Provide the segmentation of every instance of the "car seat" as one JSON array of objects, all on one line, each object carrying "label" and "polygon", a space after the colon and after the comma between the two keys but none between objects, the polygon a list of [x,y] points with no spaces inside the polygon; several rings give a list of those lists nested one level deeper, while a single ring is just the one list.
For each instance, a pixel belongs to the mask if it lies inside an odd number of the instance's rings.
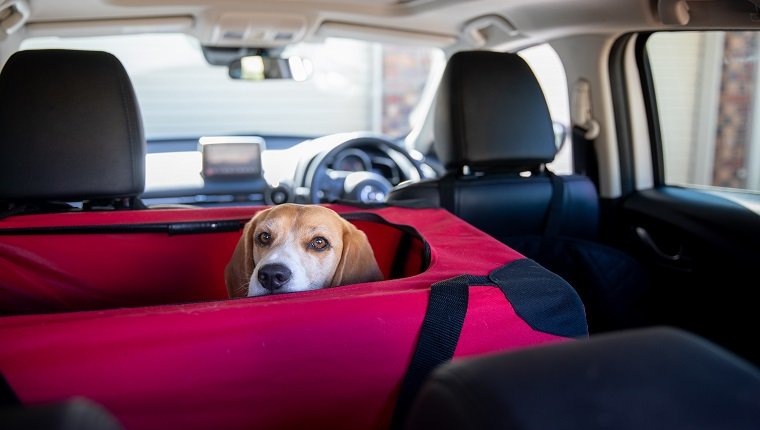
[{"label": "car seat", "polygon": [[128,75],[118,59],[107,52],[66,50],[29,50],[13,53],[0,73],[0,98],[4,101],[0,114],[0,218],[15,214],[67,210],[77,205],[83,209],[108,208],[144,208],[138,196],[144,191],[146,145],[138,103]]},{"label": "car seat", "polygon": [[520,429],[525,430],[552,429],[570,430],[707,429],[756,429],[760,420],[760,371],[748,362],[697,335],[670,327],[654,327],[601,334],[576,342],[534,347],[517,351],[464,359],[440,365],[424,383],[411,409],[406,430]]},{"label": "car seat", "polygon": [[542,90],[530,67],[518,54],[486,51],[462,51],[454,54],[448,62],[437,93],[434,122],[434,151],[446,172],[439,178],[400,185],[390,192],[388,200],[391,204],[420,202],[443,207],[564,278],[576,289],[586,305],[590,333],[639,326],[644,319],[640,303],[648,285],[648,277],[640,264],[622,251],[598,242],[599,202],[596,187],[588,177],[580,175],[555,175],[546,166],[557,154],[553,124]]}]

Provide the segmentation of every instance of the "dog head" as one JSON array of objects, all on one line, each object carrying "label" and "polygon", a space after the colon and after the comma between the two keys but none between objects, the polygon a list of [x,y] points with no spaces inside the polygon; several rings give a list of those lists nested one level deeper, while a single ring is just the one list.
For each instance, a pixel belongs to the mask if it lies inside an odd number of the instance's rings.
[{"label": "dog head", "polygon": [[283,204],[260,211],[246,224],[242,235],[225,270],[225,281],[230,297],[241,297],[303,291],[349,284],[382,280],[382,275],[365,234],[329,208],[316,205]]}]

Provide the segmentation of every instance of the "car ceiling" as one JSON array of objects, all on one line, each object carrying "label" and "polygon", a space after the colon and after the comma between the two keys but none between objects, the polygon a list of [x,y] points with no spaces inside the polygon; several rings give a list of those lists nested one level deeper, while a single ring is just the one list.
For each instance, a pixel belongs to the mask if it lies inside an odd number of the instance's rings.
[{"label": "car ceiling", "polygon": [[[670,10],[689,9],[688,27],[705,27],[725,25],[757,27],[757,9],[752,0],[415,0],[61,0],[0,0],[0,8],[11,3],[25,3],[30,11],[22,37],[33,35],[86,35],[154,31],[183,31],[193,34],[207,45],[264,47],[329,36],[345,36],[390,41],[417,42],[446,48],[451,52],[462,49],[485,48],[511,50],[576,34],[617,34],[630,31],[685,27],[664,16]],[[293,37],[274,41],[271,37],[254,37],[225,39],[225,35],[277,33],[278,26]]]},{"label": "car ceiling", "polygon": [[25,27],[28,34],[39,35],[62,33],[69,34],[117,33],[177,29],[195,34],[203,43],[213,45],[271,46],[284,43],[265,39],[225,40],[218,35],[232,34],[244,27],[280,25],[292,33],[292,41],[334,35],[412,41],[456,49],[495,47],[510,49],[538,43],[573,34],[615,33],[664,27],[658,8],[686,7],[691,11],[688,26],[701,26],[718,22],[741,22],[748,26],[756,25],[749,15],[757,8],[748,0],[614,0],[332,0],[328,1],[312,0],[245,1],[237,0],[79,0],[71,1],[49,0],[0,0],[0,4],[25,1],[31,10]]}]

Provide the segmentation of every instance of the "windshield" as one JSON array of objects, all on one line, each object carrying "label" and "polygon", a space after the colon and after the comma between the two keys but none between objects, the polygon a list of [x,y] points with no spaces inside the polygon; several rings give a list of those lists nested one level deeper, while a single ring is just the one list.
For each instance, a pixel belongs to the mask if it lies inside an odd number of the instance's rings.
[{"label": "windshield", "polygon": [[406,135],[412,127],[410,119],[427,83],[435,81],[430,74],[440,74],[445,58],[439,49],[413,46],[398,46],[345,39],[328,38],[323,43],[302,43],[288,47],[283,54],[305,57],[313,64],[313,75],[304,82],[280,79],[256,82],[230,79],[226,67],[209,65],[204,58],[198,40],[185,34],[147,34],[78,38],[31,38],[23,42],[21,49],[37,49],[50,48],[100,50],[110,52],[120,59],[130,75],[140,105],[147,140],[223,134],[249,134],[311,137],[341,132],[368,131],[399,137]]}]

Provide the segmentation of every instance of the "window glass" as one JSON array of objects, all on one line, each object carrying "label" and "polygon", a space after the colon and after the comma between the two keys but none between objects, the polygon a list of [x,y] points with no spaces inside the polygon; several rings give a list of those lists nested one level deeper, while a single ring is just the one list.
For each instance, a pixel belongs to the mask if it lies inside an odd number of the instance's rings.
[{"label": "window glass", "polygon": [[668,184],[727,188],[760,191],[760,103],[760,89],[758,59],[760,52],[760,33],[748,31],[728,32],[684,32],[658,33],[651,36],[646,46],[651,65],[661,132],[665,179]]},{"label": "window glass", "polygon": [[[564,138],[561,144],[561,148],[554,161],[548,165],[551,170],[558,174],[572,174],[572,153],[569,134],[570,126],[569,99],[565,71],[559,56],[549,44],[542,44],[517,52],[530,66],[539,82],[547,102],[551,117],[557,126],[563,126],[565,130]],[[556,126],[555,132],[559,132]]]},{"label": "window glass", "polygon": [[330,38],[318,43],[302,43],[290,46],[284,51],[283,56],[303,56],[313,65],[314,74],[303,82],[280,79],[256,82],[230,79],[226,67],[210,65],[206,62],[198,40],[188,35],[167,33],[73,38],[42,37],[25,40],[21,49],[63,48],[107,51],[118,57],[128,71],[137,95],[148,139],[187,137],[220,134],[248,134],[302,136],[317,136],[340,132],[371,131],[397,137],[406,135],[411,129],[410,116],[420,100],[430,74],[443,67],[443,53],[438,49],[421,46],[402,46],[347,39]]}]

